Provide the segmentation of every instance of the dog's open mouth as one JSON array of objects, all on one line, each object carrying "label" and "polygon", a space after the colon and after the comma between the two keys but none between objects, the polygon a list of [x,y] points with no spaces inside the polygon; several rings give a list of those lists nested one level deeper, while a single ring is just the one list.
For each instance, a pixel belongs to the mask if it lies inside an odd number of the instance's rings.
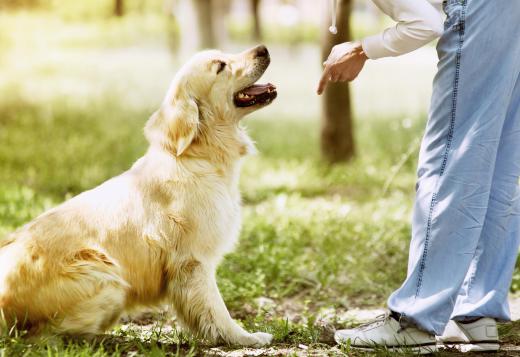
[{"label": "dog's open mouth", "polygon": [[277,97],[277,93],[276,88],[273,84],[269,83],[267,84],[255,84],[251,86],[246,88],[235,94],[234,98],[234,102],[237,107],[249,107],[255,105],[259,105],[268,104],[272,101]]}]

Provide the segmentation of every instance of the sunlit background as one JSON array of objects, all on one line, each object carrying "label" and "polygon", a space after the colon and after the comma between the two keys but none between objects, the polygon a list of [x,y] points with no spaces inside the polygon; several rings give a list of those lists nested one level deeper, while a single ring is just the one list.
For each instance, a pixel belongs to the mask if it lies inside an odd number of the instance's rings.
[{"label": "sunlit background", "polygon": [[[27,0],[1,0],[0,5],[1,86],[32,102],[48,101],[58,97],[80,102],[110,94],[131,107],[154,109],[159,101],[169,81],[180,64],[196,51],[200,44],[195,11],[191,0],[124,0],[124,15],[120,17],[114,15],[114,1],[106,0],[75,1]],[[330,0],[309,0],[287,1],[261,0],[259,12],[262,28],[262,40],[253,40],[253,22],[249,0],[214,0],[222,9],[214,12],[216,46],[225,51],[239,51],[258,42],[268,45],[274,61],[266,77],[280,87],[280,101],[260,115],[280,114],[306,118],[316,118],[319,114],[319,99],[314,93],[320,70],[319,46],[322,26],[328,27],[330,19],[324,7]],[[353,86],[354,105],[356,117],[398,115],[403,117],[422,115],[427,107],[431,80],[435,67],[435,50],[431,46],[399,59],[380,60],[369,65]],[[354,39],[382,29],[389,22],[364,0],[355,3],[351,21]],[[304,100],[306,105],[294,105]]]},{"label": "sunlit background", "polygon": [[[436,69],[436,52],[433,44],[399,58],[370,61],[351,87],[356,155],[350,162],[330,165],[320,155],[319,133],[322,102],[315,92],[321,72],[321,49],[323,30],[329,27],[328,0],[258,0],[260,33],[254,32],[253,0],[212,0],[213,44],[224,51],[240,51],[261,42],[268,46],[273,61],[262,81],[277,84],[279,98],[269,107],[250,116],[244,123],[258,146],[259,154],[246,160],[241,181],[244,204],[244,226],[237,252],[226,258],[219,272],[219,284],[233,315],[239,317],[246,326],[278,326],[275,321],[290,321],[292,328],[327,309],[340,313],[359,307],[384,306],[386,295],[398,287],[405,274],[418,146],[426,120],[432,79]],[[0,0],[0,235],[14,229],[46,209],[127,169],[147,149],[141,127],[158,106],[173,76],[181,64],[202,46],[200,26],[194,0],[119,0],[98,0],[68,1],[46,0]],[[377,32],[392,23],[367,1],[353,1],[350,25],[354,40]],[[267,316],[260,318],[258,302],[266,299],[276,306]],[[512,290],[520,289],[520,277],[517,272]],[[302,332],[302,340],[313,337]]]}]

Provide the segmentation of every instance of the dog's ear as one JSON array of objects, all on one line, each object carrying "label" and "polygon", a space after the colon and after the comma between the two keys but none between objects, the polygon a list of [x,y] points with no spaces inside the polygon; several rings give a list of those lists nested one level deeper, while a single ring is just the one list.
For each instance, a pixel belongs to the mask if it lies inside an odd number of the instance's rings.
[{"label": "dog's ear", "polygon": [[199,123],[199,109],[197,103],[193,98],[187,97],[180,98],[178,96],[174,101],[173,105],[167,105],[164,109],[163,115],[165,116],[168,129],[168,136],[175,151],[175,155],[178,156],[182,155],[191,144],[197,132]]},{"label": "dog's ear", "polygon": [[197,103],[193,98],[186,96],[176,96],[173,98],[167,98],[163,103],[160,109],[152,115],[145,128],[145,134],[151,144],[159,144],[167,150],[178,157],[184,153],[191,144],[197,133],[199,122],[199,109]]}]

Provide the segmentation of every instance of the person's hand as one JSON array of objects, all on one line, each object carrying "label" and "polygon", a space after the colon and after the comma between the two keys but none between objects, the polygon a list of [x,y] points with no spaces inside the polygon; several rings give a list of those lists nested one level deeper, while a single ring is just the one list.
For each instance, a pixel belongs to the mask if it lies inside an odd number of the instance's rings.
[{"label": "person's hand", "polygon": [[316,92],[321,95],[325,89],[329,81],[334,82],[352,81],[358,76],[368,58],[365,54],[361,45],[359,42],[347,42],[334,46],[328,58],[324,63],[325,67]]}]

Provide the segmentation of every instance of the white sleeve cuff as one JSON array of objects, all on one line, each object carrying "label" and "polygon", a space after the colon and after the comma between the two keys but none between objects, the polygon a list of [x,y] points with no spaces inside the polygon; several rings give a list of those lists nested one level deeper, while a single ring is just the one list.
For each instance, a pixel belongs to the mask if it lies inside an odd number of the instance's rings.
[{"label": "white sleeve cuff", "polygon": [[395,54],[387,49],[384,45],[383,37],[383,33],[374,35],[364,38],[361,42],[362,48],[366,55],[370,59],[377,59],[390,56],[395,56]]}]

